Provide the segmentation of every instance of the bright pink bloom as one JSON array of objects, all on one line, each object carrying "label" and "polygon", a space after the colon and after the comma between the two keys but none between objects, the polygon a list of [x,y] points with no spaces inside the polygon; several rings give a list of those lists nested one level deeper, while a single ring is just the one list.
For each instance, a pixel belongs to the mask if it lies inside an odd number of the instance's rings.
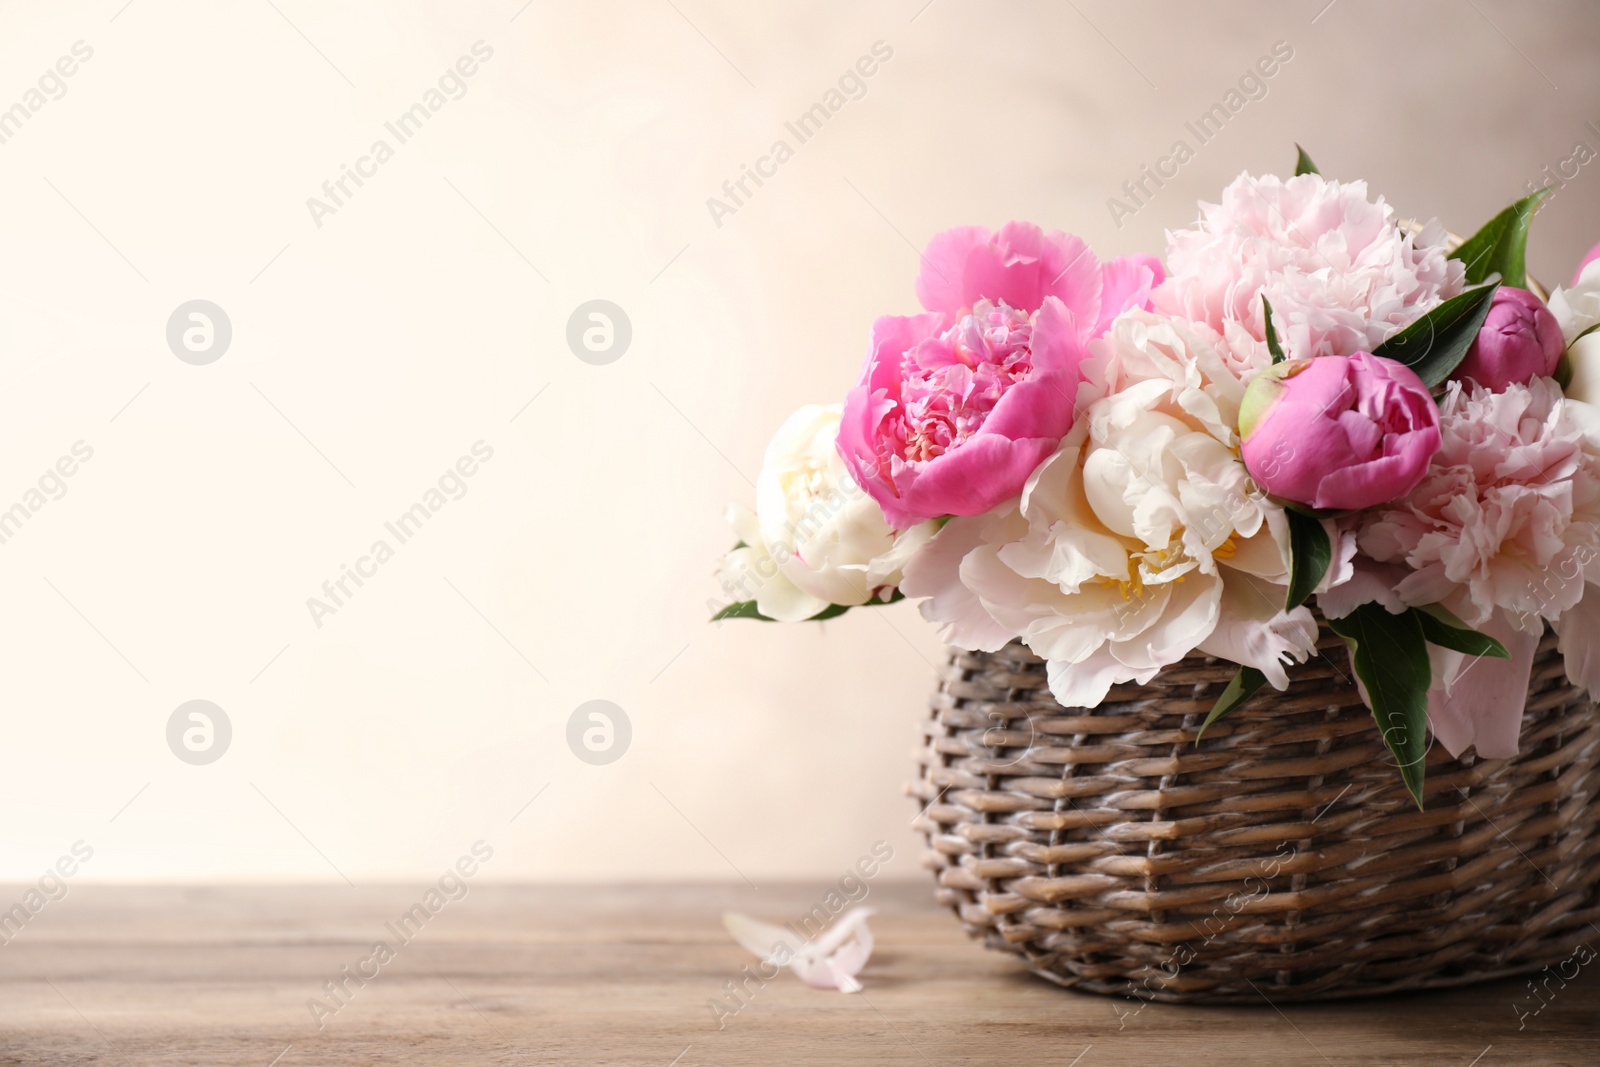
[{"label": "bright pink bloom", "polygon": [[1321,509],[1354,510],[1389,502],[1409,492],[1422,478],[1441,442],[1437,407],[1424,383],[1403,363],[1365,353],[1290,360],[1262,371],[1247,388],[1240,413],[1241,455],[1255,482],[1273,496]]},{"label": "bright pink bloom", "polygon": [[1574,273],[1572,284],[1574,288],[1580,284],[1584,270],[1590,263],[1600,258],[1600,243],[1597,243],[1582,259]]},{"label": "bright pink bloom", "polygon": [[871,346],[859,381],[846,398],[837,448],[859,483],[880,504],[891,524],[900,530],[934,517],[979,514],[1020,493],[1027,478],[1072,426],[1086,343],[1103,332],[1114,317],[1130,307],[1147,308],[1150,290],[1164,277],[1158,260],[1144,255],[1103,264],[1078,237],[1013,221],[994,234],[981,227],[960,227],[936,235],[927,246],[915,290],[928,314],[880,317],[873,325]]},{"label": "bright pink bloom", "polygon": [[1461,380],[1471,380],[1495,392],[1502,392],[1511,384],[1526,384],[1534,378],[1552,376],[1565,347],[1562,331],[1555,317],[1539,298],[1525,289],[1501,285],[1495,292],[1489,312],[1473,344],[1451,377]]}]

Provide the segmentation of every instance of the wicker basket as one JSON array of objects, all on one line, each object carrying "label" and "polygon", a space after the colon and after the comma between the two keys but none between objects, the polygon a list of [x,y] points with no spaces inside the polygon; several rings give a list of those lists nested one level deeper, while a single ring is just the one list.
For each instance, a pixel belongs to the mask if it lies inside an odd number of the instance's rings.
[{"label": "wicker basket", "polygon": [[1064,986],[1166,1002],[1325,999],[1455,985],[1538,970],[1565,957],[1579,941],[1600,934],[1600,810],[1593,802],[1600,776],[1600,710],[1568,682],[1550,634],[1536,656],[1518,758],[1504,761],[1453,759],[1440,747],[1427,756],[1426,811],[1417,810],[1353,685],[1344,647],[1324,626],[1318,656],[1296,671],[1288,694],[1263,694],[1211,727],[1196,748],[1196,729],[1235,669],[1229,664],[1191,656],[1144,686],[1117,686],[1097,709],[1064,709],[1048,693],[1043,662],[1018,643],[992,654],[954,651],[933,700],[915,785],[939,899],[990,947],[1022,957],[1033,972]]}]

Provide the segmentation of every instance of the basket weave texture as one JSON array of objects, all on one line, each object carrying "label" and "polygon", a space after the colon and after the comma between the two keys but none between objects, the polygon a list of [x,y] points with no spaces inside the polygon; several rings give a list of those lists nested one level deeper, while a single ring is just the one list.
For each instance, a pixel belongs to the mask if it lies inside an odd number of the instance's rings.
[{"label": "basket weave texture", "polygon": [[994,654],[952,650],[926,725],[914,793],[939,896],[988,947],[1018,955],[1036,973],[1066,987],[1167,1002],[1326,999],[1454,985],[1539,970],[1600,933],[1600,709],[1566,679],[1553,636],[1547,634],[1535,659],[1518,757],[1508,760],[1455,759],[1437,745],[1427,757],[1425,809],[1419,812],[1357,691],[1342,642],[1323,626],[1318,655],[1293,672],[1286,695],[1267,690],[1195,739],[1199,724],[1236,669],[1231,664],[1191,656],[1143,686],[1117,686],[1096,709],[1064,708],[1049,695],[1043,662],[1017,642]]}]

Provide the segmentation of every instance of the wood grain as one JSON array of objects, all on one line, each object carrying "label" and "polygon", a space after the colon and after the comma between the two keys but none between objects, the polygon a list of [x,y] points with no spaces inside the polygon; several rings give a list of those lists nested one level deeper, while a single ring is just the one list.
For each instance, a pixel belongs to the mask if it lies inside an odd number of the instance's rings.
[{"label": "wood grain", "polygon": [[72,887],[66,898],[49,904],[0,951],[0,1063],[11,1065],[327,1065],[636,1064],[685,1067],[709,1064],[1047,1064],[1080,1067],[1117,1064],[1421,1064],[1600,1064],[1600,962],[1589,964],[1563,988],[1552,980],[1545,1007],[1519,1030],[1516,1006],[1534,1004],[1524,981],[1503,981],[1454,991],[1315,1005],[1173,1006],[1064,991],[1025,973],[1020,963],[969,942],[952,914],[935,907],[925,883],[870,885],[877,950],[864,974],[863,996],[808,989],[787,973],[759,988],[721,1030],[709,1005],[752,959],[722,932],[718,915],[730,907],[777,920],[797,919],[821,900],[827,886],[470,887],[468,896],[448,904],[319,1030],[306,1002],[381,939],[397,941],[384,927],[419,900],[425,887]]}]

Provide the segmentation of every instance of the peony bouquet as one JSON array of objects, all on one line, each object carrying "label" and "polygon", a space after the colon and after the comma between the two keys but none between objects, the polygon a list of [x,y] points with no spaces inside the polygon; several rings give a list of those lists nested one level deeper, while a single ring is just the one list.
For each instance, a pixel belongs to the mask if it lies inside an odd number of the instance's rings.
[{"label": "peony bouquet", "polygon": [[1428,730],[1456,757],[1471,745],[1486,759],[1515,756],[1535,647],[1552,626],[1571,681],[1600,697],[1600,520],[1600,334],[1600,261],[1585,261],[1571,287],[1545,295],[1525,275],[1525,240],[1543,191],[1513,204],[1463,242],[1438,225],[1404,222],[1362,182],[1324,179],[1302,152],[1293,178],[1239,176],[1190,228],[1168,232],[1165,262],[1146,254],[1103,261],[1077,237],[1024,223],[946,230],[928,243],[914,287],[923,313],[876,320],[861,376],[841,404],[802,407],[776,433],[757,483],[755,509],[729,509],[738,544],[719,563],[719,619],[815,620],[912,596],[952,645],[990,652],[1018,640],[1047,662],[1049,689],[1063,706],[1094,708],[1116,683],[1141,683],[1193,653],[1239,666],[1201,730],[1267,685],[1286,690],[1292,666],[1318,654],[1319,615],[1348,647],[1351,672],[1419,805]]}]

